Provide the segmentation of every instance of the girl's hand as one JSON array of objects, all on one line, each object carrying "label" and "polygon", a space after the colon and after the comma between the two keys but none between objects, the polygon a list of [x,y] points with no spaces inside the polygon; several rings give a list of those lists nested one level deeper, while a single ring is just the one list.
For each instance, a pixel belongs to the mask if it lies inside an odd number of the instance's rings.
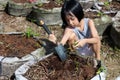
[{"label": "girl's hand", "polygon": [[76,41],[73,46],[74,48],[83,47],[86,43],[87,42],[83,39]]},{"label": "girl's hand", "polygon": [[49,36],[49,40],[53,42],[54,43],[56,43],[57,39],[54,34],[50,34]]}]

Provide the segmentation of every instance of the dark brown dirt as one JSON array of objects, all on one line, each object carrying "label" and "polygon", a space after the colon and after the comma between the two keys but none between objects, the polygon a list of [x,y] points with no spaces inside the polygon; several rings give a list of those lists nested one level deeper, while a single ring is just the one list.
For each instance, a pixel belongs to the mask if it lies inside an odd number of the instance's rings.
[{"label": "dark brown dirt", "polygon": [[29,0],[11,0],[17,3],[24,3],[29,2]]},{"label": "dark brown dirt", "polygon": [[31,53],[33,51],[40,47],[40,46],[32,37],[28,38],[26,36],[22,35],[15,35],[9,34],[11,35],[5,34],[0,34],[0,56],[9,57],[7,56],[12,57],[19,57],[20,58],[26,55]]},{"label": "dark brown dirt", "polygon": [[52,9],[56,7],[61,7],[63,3],[64,0],[47,0],[50,2],[48,3],[43,3],[41,6],[37,5],[40,7],[46,9]]},{"label": "dark brown dirt", "polygon": [[69,55],[67,60],[64,62],[60,61],[58,57],[54,55],[51,56],[43,60],[38,62],[38,63],[33,66],[30,67],[30,68],[24,75],[27,79],[32,80],[36,80],[34,79],[41,80],[89,80],[94,77],[96,73],[95,68],[93,68],[93,61],[88,59],[82,58],[82,57],[71,54],[72,55]]},{"label": "dark brown dirt", "polygon": [[[103,6],[99,5],[102,7],[101,12],[104,16],[103,12],[108,11],[112,11],[110,10],[115,11],[120,11],[120,3],[115,1],[112,2],[108,4],[110,5],[106,6]],[[98,12],[94,12],[88,11],[89,12],[85,12],[85,17],[91,18],[92,19],[96,18],[100,18],[101,16],[100,17]],[[109,16],[114,17],[115,16],[117,12],[113,13],[106,14]]]}]

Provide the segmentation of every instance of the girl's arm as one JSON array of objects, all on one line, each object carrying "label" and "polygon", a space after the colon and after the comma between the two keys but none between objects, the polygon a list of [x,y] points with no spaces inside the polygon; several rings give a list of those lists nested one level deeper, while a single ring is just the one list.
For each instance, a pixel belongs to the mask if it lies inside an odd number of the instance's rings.
[{"label": "girl's arm", "polygon": [[67,27],[64,32],[64,34],[60,42],[57,42],[57,39],[54,34],[50,34],[49,36],[49,40],[55,43],[65,45],[69,38],[70,34],[70,31]]},{"label": "girl's arm", "polygon": [[94,24],[93,20],[90,19],[88,22],[88,25],[90,29],[91,33],[91,38],[86,39],[86,43],[91,43],[89,44],[96,43],[100,40],[100,38],[98,34],[97,30]]},{"label": "girl's arm", "polygon": [[71,30],[68,28],[66,28],[64,32],[64,34],[60,42],[60,44],[65,45],[69,38],[71,33]]},{"label": "girl's arm", "polygon": [[76,42],[77,44],[73,47],[77,48],[75,47],[83,47],[86,43],[90,44],[94,44],[98,42],[99,40],[100,42],[100,39],[97,31],[95,27],[94,22],[90,19],[88,23],[88,25],[90,29],[91,33],[91,37],[89,38],[81,39]]}]

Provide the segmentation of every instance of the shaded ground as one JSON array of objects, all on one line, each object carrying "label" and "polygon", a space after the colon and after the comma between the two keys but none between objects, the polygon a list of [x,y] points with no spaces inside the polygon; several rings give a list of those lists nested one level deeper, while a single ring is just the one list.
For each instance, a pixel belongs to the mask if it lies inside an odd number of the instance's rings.
[{"label": "shaded ground", "polygon": [[120,49],[119,49],[115,46],[114,45],[111,38],[109,37],[106,38],[102,40],[101,52],[102,54],[101,53],[102,59],[104,63],[107,68],[107,79],[105,80],[116,80],[114,79],[118,76],[120,76]]}]

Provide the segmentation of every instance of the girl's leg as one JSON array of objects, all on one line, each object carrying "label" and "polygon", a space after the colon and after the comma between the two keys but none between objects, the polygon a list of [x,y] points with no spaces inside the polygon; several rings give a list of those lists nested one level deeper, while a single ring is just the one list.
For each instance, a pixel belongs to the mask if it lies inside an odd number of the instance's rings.
[{"label": "girl's leg", "polygon": [[95,44],[93,44],[93,49],[95,53],[95,57],[97,60],[101,60],[100,56],[100,52],[101,44],[100,40]]}]

